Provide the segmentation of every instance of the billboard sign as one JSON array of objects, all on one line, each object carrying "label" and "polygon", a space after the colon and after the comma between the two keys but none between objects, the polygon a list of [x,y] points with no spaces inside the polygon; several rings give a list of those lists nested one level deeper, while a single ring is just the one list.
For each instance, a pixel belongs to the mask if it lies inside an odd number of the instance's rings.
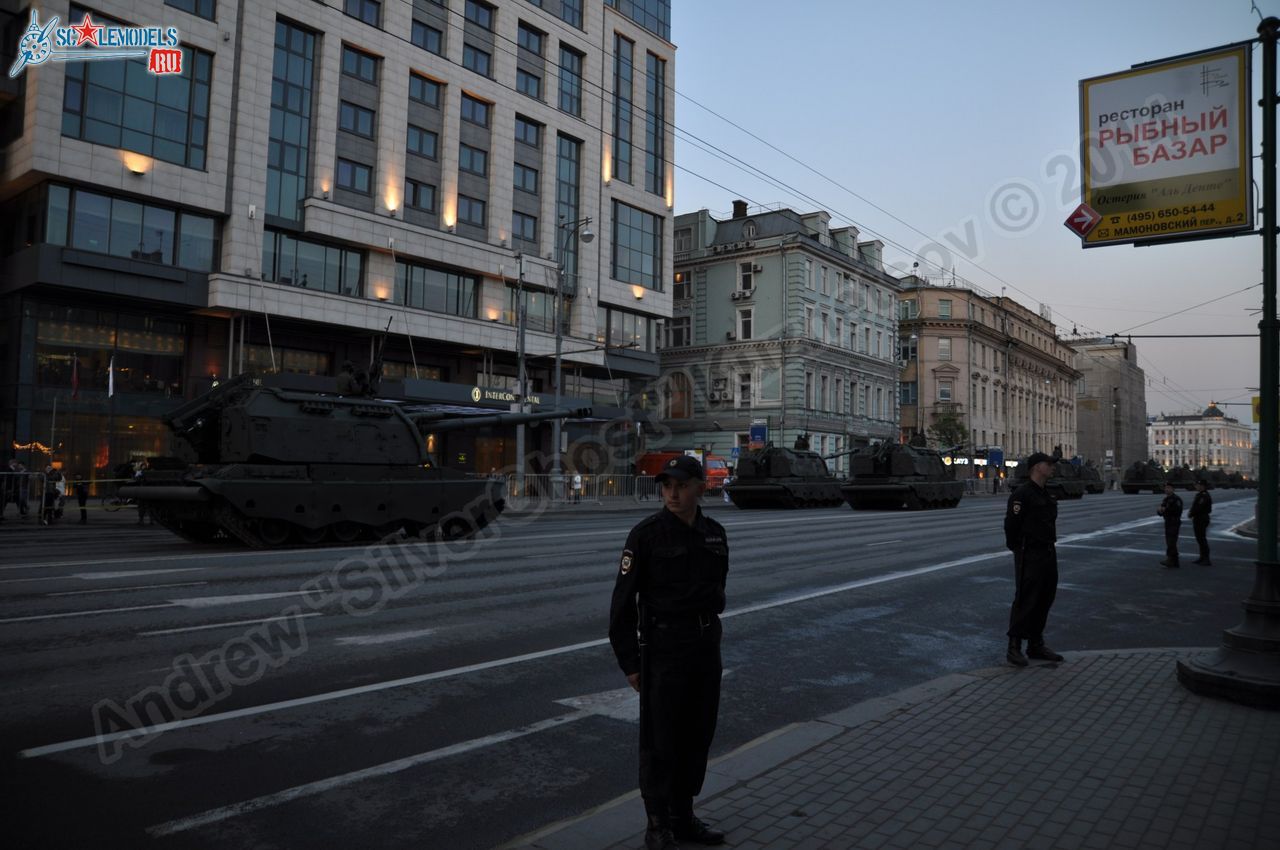
[{"label": "billboard sign", "polygon": [[1156,242],[1164,240],[1214,236],[1252,228],[1250,44],[1240,44],[1139,66],[1123,72],[1080,81],[1082,208],[1099,216],[1097,223],[1081,234],[1083,247]]}]

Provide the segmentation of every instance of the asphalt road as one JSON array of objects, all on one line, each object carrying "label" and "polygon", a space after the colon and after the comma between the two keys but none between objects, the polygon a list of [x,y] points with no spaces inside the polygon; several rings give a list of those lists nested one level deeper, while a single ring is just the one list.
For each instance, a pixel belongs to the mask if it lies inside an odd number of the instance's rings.
[{"label": "asphalt road", "polygon": [[[492,538],[453,545],[259,553],[228,547],[196,550],[159,530],[116,521],[43,529],[10,521],[0,526],[0,720],[6,801],[16,817],[8,834],[22,847],[490,847],[623,794],[635,786],[636,705],[604,639],[609,595],[624,534],[643,514],[584,510],[501,521]],[[731,558],[724,650],[726,680],[714,756],[781,727],[943,675],[1001,663],[1012,582],[1011,558],[1002,546],[1003,499],[968,498],[955,510],[929,512],[751,511],[708,505],[729,530]],[[1062,504],[1059,523],[1061,583],[1046,635],[1057,650],[1216,645],[1253,583],[1254,542],[1227,532],[1253,512],[1253,493],[1215,492],[1214,568],[1195,567],[1190,525],[1183,523],[1183,569],[1165,571],[1156,496],[1109,493]]]}]

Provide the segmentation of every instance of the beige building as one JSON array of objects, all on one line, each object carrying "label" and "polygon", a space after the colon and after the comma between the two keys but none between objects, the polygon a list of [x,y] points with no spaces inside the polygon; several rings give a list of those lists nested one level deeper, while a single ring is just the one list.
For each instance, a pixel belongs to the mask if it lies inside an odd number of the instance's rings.
[{"label": "beige building", "polygon": [[1202,413],[1183,415],[1159,415],[1147,426],[1148,454],[1166,469],[1185,466],[1195,469],[1202,467],[1240,473],[1250,478],[1256,477],[1252,429],[1225,414],[1212,402]]},{"label": "beige building", "polygon": [[1137,350],[1133,343],[1110,338],[1072,340],[1070,344],[1075,353],[1075,364],[1080,376],[1076,390],[1078,452],[1084,458],[1093,462],[1100,472],[1110,480],[1134,462],[1147,460],[1145,373],[1137,364]]},{"label": "beige building", "polygon": [[1043,316],[1004,296],[992,296],[970,289],[931,283],[915,275],[903,279],[904,288],[899,297],[899,330],[901,434],[904,440],[923,432],[932,446],[938,443],[929,429],[949,425],[964,445],[961,455],[988,447],[1002,447],[1007,460],[1060,447],[1064,458],[1077,454],[1075,388],[1080,373],[1073,367],[1073,353],[1065,341],[1059,339],[1046,307]]}]

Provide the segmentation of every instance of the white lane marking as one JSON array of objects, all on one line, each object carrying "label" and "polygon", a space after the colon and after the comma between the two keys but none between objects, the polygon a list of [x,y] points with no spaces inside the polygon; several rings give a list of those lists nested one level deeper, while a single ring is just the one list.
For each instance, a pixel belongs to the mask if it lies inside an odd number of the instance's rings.
[{"label": "white lane marking", "polygon": [[39,620],[57,619],[144,610],[174,607],[171,603],[156,604],[108,609],[101,609],[53,614],[37,615],[0,619],[0,624],[11,623],[41,621]]},{"label": "white lane marking", "polygon": [[1082,549],[1123,553],[1138,554],[1152,556],[1164,557],[1166,553],[1162,550],[1147,550],[1132,548],[1124,548],[1100,546],[1094,546],[1082,544],[1070,543],[1057,544],[1059,548]]},{"label": "white lane marking", "polygon": [[266,623],[289,619],[299,619],[324,615],[320,612],[312,612],[312,613],[288,615],[259,619],[245,620],[202,625],[198,626],[139,632],[137,636],[145,636],[168,635],[189,632],[223,628],[227,627]]},{"label": "white lane marking", "polygon": [[380,634],[344,637],[338,638],[334,641],[336,645],[345,646],[370,646],[416,639],[429,636],[439,631],[433,628],[419,630]]},{"label": "white lane marking", "polygon": [[[435,681],[557,656],[608,645],[608,638],[602,638],[495,660],[271,703],[248,707],[145,727],[50,744],[20,751],[19,757],[32,758],[87,747],[94,747],[124,739],[147,736],[170,730],[188,728],[279,711]],[[1004,549],[939,564],[887,574],[800,595],[782,598],[724,613],[722,619],[802,602],[849,590],[910,577],[1008,555]],[[1158,518],[1119,525],[1080,535],[1072,535],[1069,540],[1086,539],[1158,520]]]},{"label": "white lane marking", "polygon": [[145,590],[200,586],[207,584],[207,581],[129,586],[86,590],[70,591],[47,593],[46,597],[57,597],[108,593],[131,590]]},{"label": "white lane marking", "polygon": [[895,543],[903,542],[899,539],[900,540],[893,540],[874,543],[866,544],[867,548],[878,546],[889,545]]},{"label": "white lane marking", "polygon": [[200,597],[169,599],[173,605],[189,608],[204,608],[225,605],[249,603],[305,595],[310,591],[288,591],[286,592],[274,592]]},{"label": "white lane marking", "polygon": [[190,830],[288,802],[303,797],[318,794],[373,778],[381,777],[460,754],[512,740],[571,723],[591,716],[590,712],[581,711],[551,718],[516,728],[410,756],[367,768],[292,787],[284,790],[147,828],[147,834],[160,837]]},{"label": "white lane marking", "polygon": [[118,571],[110,572],[80,573],[74,574],[70,577],[91,581],[155,575],[165,573],[199,571],[205,568],[194,567],[192,568],[180,568],[145,570]]},{"label": "white lane marking", "polygon": [[623,688],[575,697],[557,700],[556,703],[583,712],[635,723],[639,722],[639,693],[628,686]]}]

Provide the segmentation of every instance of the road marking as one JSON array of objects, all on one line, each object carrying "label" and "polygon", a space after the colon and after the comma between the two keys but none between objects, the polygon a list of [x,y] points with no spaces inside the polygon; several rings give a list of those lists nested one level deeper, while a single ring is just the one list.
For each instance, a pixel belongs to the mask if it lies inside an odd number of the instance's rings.
[{"label": "road marking", "polygon": [[182,568],[104,572],[94,573],[75,573],[71,577],[89,581],[104,580],[120,578],[128,578],[178,572],[199,571],[206,568],[194,567],[196,568]]},{"label": "road marking", "polygon": [[[188,728],[295,708],[457,677],[477,672],[515,665],[608,645],[608,638],[601,638],[510,657],[339,690],[164,723],[139,729],[126,730],[40,746],[19,751],[20,758],[31,758],[100,745],[134,737],[148,737],[165,731]],[[777,599],[724,613],[721,618],[729,618],[807,601],[842,592],[961,566],[1008,555],[1008,551],[1003,549],[938,564],[872,577],[808,593]],[[1121,524],[1089,533],[1068,536],[1064,541],[1088,539],[1158,521],[1154,518]]]},{"label": "road marking", "polygon": [[416,639],[429,636],[437,632],[437,629],[431,628],[419,630],[382,634],[342,637],[334,641],[336,645],[370,646]]},{"label": "road marking", "polygon": [[38,621],[42,620],[55,619],[134,611],[174,607],[170,602],[152,605],[136,606],[108,609],[101,609],[54,614],[37,615],[0,619],[0,624]]},{"label": "road marking", "polygon": [[241,604],[306,595],[311,591],[295,591],[259,593],[170,599],[170,603],[174,605],[189,608],[203,608],[234,604]]},{"label": "road marking", "polygon": [[639,693],[628,686],[623,688],[575,697],[557,700],[557,704],[576,709],[581,713],[597,715],[634,723],[639,723]]},{"label": "road marking", "polygon": [[147,636],[166,635],[230,627],[235,626],[266,623],[289,619],[299,619],[324,615],[320,611],[311,613],[278,616],[262,619],[245,620],[170,629],[139,632],[137,636]]},{"label": "road marking", "polygon": [[146,832],[156,838],[186,831],[264,809],[300,798],[322,793],[369,779],[382,777],[453,756],[534,734],[593,716],[589,711],[580,711],[554,717],[513,729],[410,756],[367,768],[292,787],[284,790],[147,828]]},{"label": "road marking", "polygon": [[130,590],[144,590],[168,588],[200,586],[207,584],[206,581],[147,585],[130,586],[84,590],[47,593],[46,597],[57,597],[109,593]]},{"label": "road marking", "polygon": [[874,543],[866,544],[867,548],[878,546],[887,545],[902,542],[901,540],[892,540],[890,541],[886,541]]}]

